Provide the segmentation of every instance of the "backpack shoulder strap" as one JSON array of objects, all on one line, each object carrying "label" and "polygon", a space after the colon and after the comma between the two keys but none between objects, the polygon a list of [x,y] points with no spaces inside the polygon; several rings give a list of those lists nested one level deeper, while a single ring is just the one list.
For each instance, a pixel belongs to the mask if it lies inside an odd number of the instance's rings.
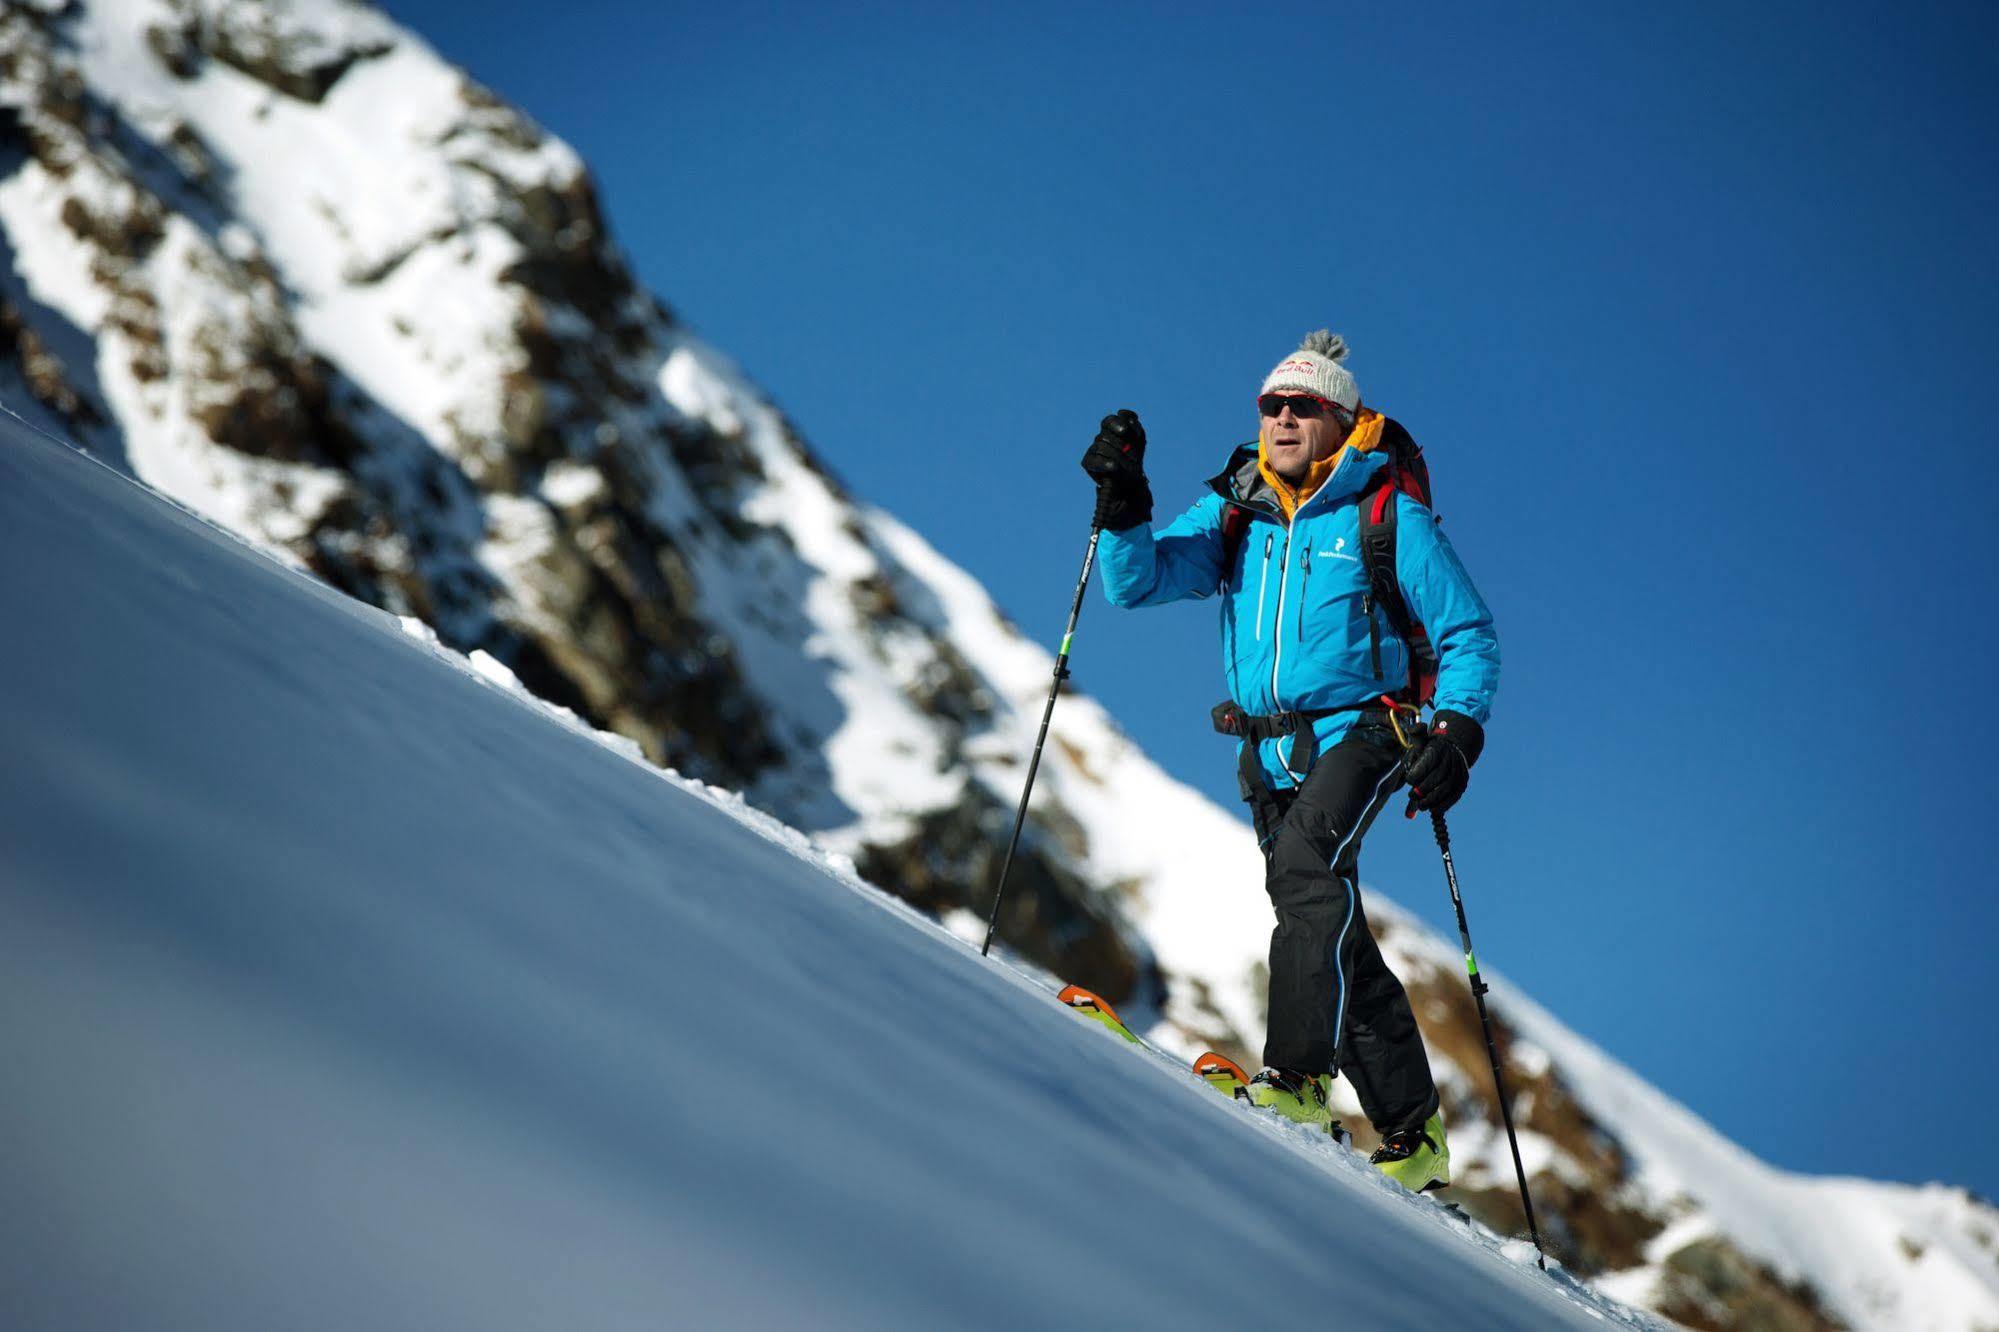
[{"label": "backpack shoulder strap", "polygon": [[1398,635],[1406,636],[1406,627],[1410,618],[1401,593],[1396,573],[1396,559],[1398,507],[1394,500],[1398,487],[1393,477],[1385,474],[1372,489],[1363,491],[1358,500],[1359,538],[1363,563],[1371,589],[1370,600],[1387,614]]},{"label": "backpack shoulder strap", "polygon": [[1253,515],[1251,510],[1233,501],[1224,501],[1220,527],[1222,546],[1218,590],[1226,590],[1235,565],[1236,557],[1246,539]]},{"label": "backpack shoulder strap", "polygon": [[1397,574],[1398,493],[1408,489],[1392,467],[1384,470],[1376,486],[1363,492],[1357,502],[1361,554],[1370,589],[1363,608],[1367,613],[1372,668],[1377,678],[1381,676],[1379,634],[1372,611],[1377,605],[1410,652],[1410,678],[1406,685],[1412,701],[1426,703],[1434,689],[1439,660],[1422,625],[1417,623],[1402,593]]},{"label": "backpack shoulder strap", "polygon": [[1253,441],[1236,448],[1222,471],[1206,483],[1223,501],[1218,529],[1221,540],[1220,574],[1216,590],[1226,592],[1239,553],[1254,519],[1254,511],[1236,498],[1245,477],[1254,478],[1257,444]]}]

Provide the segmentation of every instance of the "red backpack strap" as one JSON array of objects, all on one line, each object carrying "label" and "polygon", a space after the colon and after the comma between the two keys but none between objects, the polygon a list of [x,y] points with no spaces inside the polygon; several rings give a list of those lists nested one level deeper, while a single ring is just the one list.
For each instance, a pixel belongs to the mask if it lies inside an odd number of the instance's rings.
[{"label": "red backpack strap", "polygon": [[1387,526],[1390,530],[1391,550],[1394,521],[1393,513],[1389,511],[1389,504],[1397,488],[1394,484],[1386,484],[1378,489],[1372,502],[1369,523],[1376,527]]},{"label": "red backpack strap", "polygon": [[1217,591],[1227,591],[1236,558],[1246,538],[1253,516],[1252,511],[1232,501],[1225,501],[1220,526],[1222,546],[1220,566],[1220,578]]},{"label": "red backpack strap", "polygon": [[1386,615],[1393,630],[1409,649],[1410,677],[1402,686],[1406,697],[1421,706],[1434,694],[1439,661],[1424,629],[1415,619],[1402,595],[1396,570],[1398,517],[1397,492],[1407,493],[1400,469],[1391,465],[1374,489],[1363,493],[1358,504],[1359,544],[1370,591],[1363,597],[1363,611],[1367,616],[1372,670],[1379,681],[1382,677],[1378,627],[1373,612],[1377,607]]}]

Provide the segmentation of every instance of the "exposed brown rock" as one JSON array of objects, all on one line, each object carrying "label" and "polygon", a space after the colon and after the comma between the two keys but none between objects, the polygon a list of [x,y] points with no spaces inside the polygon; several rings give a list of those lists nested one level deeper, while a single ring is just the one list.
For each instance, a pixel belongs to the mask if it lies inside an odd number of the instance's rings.
[{"label": "exposed brown rock", "polygon": [[205,140],[184,122],[176,121],[166,137],[165,151],[185,179],[197,188],[205,190],[213,186],[219,171],[214,155]]},{"label": "exposed brown rock", "polygon": [[995,717],[993,696],[976,670],[951,642],[939,636],[930,640],[930,656],[905,692],[913,706],[950,729],[954,741],[961,740],[964,734],[989,724]]},{"label": "exposed brown rock", "polygon": [[[193,20],[193,41],[203,53],[286,95],[311,103],[319,103],[354,63],[386,53],[393,45],[385,40],[335,45],[288,23],[293,7],[284,0],[226,0],[203,8],[207,11]],[[170,34],[152,45],[169,68],[180,74],[175,61],[186,61]]]},{"label": "exposed brown rock", "polygon": [[1106,784],[1103,776],[1095,771],[1084,752],[1064,737],[1057,735],[1053,740],[1071,766],[1083,779],[1097,786]]},{"label": "exposed brown rock", "polygon": [[93,204],[74,194],[66,198],[60,208],[60,220],[80,241],[116,256],[128,264],[142,262],[162,237],[165,210],[150,193],[126,181],[115,181],[110,190],[114,197],[107,206],[102,199]]},{"label": "exposed brown rock", "polygon": [[19,365],[30,394],[40,403],[65,421],[84,427],[102,424],[103,418],[95,405],[76,391],[69,381],[66,369],[11,302],[0,301],[0,355]]},{"label": "exposed brown rock", "polygon": [[145,41],[148,48],[168,71],[178,79],[191,79],[200,71],[201,52],[191,17],[184,16],[181,22],[150,23],[145,30]]},{"label": "exposed brown rock", "polygon": [[159,305],[149,288],[140,284],[129,265],[112,262],[92,265],[94,274],[115,293],[105,319],[105,330],[123,335],[128,353],[128,367],[134,379],[143,385],[165,380],[171,368],[160,321]]},{"label": "exposed brown rock", "polygon": [[527,631],[581,692],[589,705],[581,710],[636,740],[654,761],[739,788],[782,757],[734,662],[734,646],[715,634],[699,616],[695,584],[669,535],[641,523],[638,496],[613,494],[583,513],[557,514],[559,559],[587,571],[587,582],[575,586],[566,613],[567,631],[555,634],[537,626]]},{"label": "exposed brown rock", "polygon": [[256,337],[254,332],[207,326],[194,338],[193,357],[185,372],[203,381],[206,388],[192,405],[192,416],[214,442],[245,454],[290,462],[333,463],[354,441],[326,428],[326,387],[317,362],[282,342]]},{"label": "exposed brown rock", "polygon": [[[1087,882],[1065,869],[1066,857],[1050,853],[1036,817],[1032,817],[1011,868],[997,933],[1003,941],[1046,969],[1096,991],[1113,1003],[1160,992],[1151,960],[1133,951],[1119,922],[1107,913],[1104,899]],[[957,806],[923,816],[911,837],[894,844],[868,848],[857,860],[857,869],[867,880],[935,915],[960,907],[986,918],[1014,812],[973,787]]]},{"label": "exposed brown rock", "polygon": [[849,595],[857,614],[865,620],[888,620],[905,618],[906,613],[891,581],[883,573],[877,572],[854,581],[850,588]]},{"label": "exposed brown rock", "polygon": [[1691,1328],[1730,1332],[1741,1329],[1757,1329],[1761,1332],[1833,1332],[1848,1326],[1832,1316],[1809,1286],[1784,1281],[1767,1267],[1751,1259],[1725,1240],[1710,1237],[1687,1245],[1666,1259],[1659,1311]]},{"label": "exposed brown rock", "polygon": [[465,120],[465,125],[491,135],[506,146],[523,151],[530,151],[539,147],[544,139],[525,115],[494,95],[487,89],[468,78],[462,78],[459,84],[459,95],[470,113]]},{"label": "exposed brown rock", "polygon": [[27,114],[8,107],[22,122],[22,133],[30,140],[53,137],[66,129],[73,133],[84,129],[88,114],[88,93],[82,78],[72,63],[53,58],[47,28],[61,15],[10,4],[0,10],[0,80],[21,89],[25,95],[18,104]]},{"label": "exposed brown rock", "polygon": [[1227,1055],[1239,1063],[1252,1067],[1258,1062],[1253,1053],[1246,1048],[1223,1016],[1207,982],[1195,980],[1179,982],[1176,988],[1175,1016],[1192,1041]]},{"label": "exposed brown rock", "polygon": [[[1570,1267],[1587,1276],[1642,1265],[1645,1244],[1664,1228],[1665,1218],[1655,1215],[1629,1188],[1629,1163],[1615,1137],[1590,1117],[1552,1067],[1529,1069],[1511,1056],[1515,1035],[1501,1013],[1492,1013],[1493,1027],[1519,1127],[1548,1137],[1590,1182],[1582,1187],[1557,1174],[1543,1173],[1529,1180],[1547,1245]],[[1501,1123],[1483,1031],[1467,979],[1459,973],[1427,969],[1402,977],[1434,1064],[1445,1061],[1466,1073],[1465,1083],[1446,1092],[1445,1121],[1457,1125],[1476,1119],[1496,1127]],[[1475,1178],[1461,1170],[1452,1195],[1474,1216],[1503,1233],[1525,1233],[1525,1217],[1509,1161],[1495,1168],[1496,1178]],[[1372,1147],[1372,1134],[1357,1128],[1356,1142]],[[1384,939],[1393,937],[1393,927],[1382,923],[1375,932]]]}]

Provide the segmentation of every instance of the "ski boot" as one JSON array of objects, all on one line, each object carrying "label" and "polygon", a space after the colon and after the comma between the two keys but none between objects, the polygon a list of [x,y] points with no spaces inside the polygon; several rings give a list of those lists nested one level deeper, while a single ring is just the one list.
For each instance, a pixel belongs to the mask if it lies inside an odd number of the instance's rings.
[{"label": "ski boot", "polygon": [[1337,1140],[1345,1141],[1347,1136],[1339,1121],[1331,1115],[1328,1103],[1333,1077],[1330,1073],[1308,1074],[1265,1067],[1252,1078],[1248,1087],[1248,1098],[1255,1106],[1273,1110],[1285,1118],[1299,1123],[1323,1128]]},{"label": "ski boot", "polygon": [[1420,1129],[1407,1130],[1386,1136],[1369,1160],[1384,1174],[1412,1192],[1422,1193],[1449,1186],[1449,1152],[1441,1111],[1430,1117]]}]

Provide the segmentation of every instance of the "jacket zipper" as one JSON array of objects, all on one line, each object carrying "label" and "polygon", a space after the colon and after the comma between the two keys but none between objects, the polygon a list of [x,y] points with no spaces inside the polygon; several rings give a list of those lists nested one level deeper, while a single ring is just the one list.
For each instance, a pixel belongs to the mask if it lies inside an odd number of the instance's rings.
[{"label": "jacket zipper", "polygon": [[[1284,706],[1278,693],[1278,678],[1282,657],[1282,618],[1288,589],[1289,549],[1298,519],[1307,508],[1324,494],[1324,486],[1305,501],[1286,523],[1286,536],[1280,585],[1279,603],[1276,616],[1274,654],[1271,681],[1272,704],[1275,711],[1284,711]],[[1309,542],[1305,553],[1309,554]],[[1302,623],[1302,606],[1300,618]]]},{"label": "jacket zipper", "polygon": [[1367,618],[1368,625],[1371,666],[1374,678],[1378,681],[1384,679],[1381,659],[1379,634],[1375,617],[1373,596],[1371,590],[1362,594],[1361,607]]},{"label": "jacket zipper", "polygon": [[1309,539],[1301,552],[1301,567],[1302,571],[1300,609],[1296,619],[1297,636],[1301,644],[1303,639],[1303,621],[1305,608],[1308,603],[1308,591],[1311,562],[1311,552]]},{"label": "jacket zipper", "polygon": [[1261,624],[1264,608],[1267,579],[1268,563],[1274,542],[1274,533],[1267,533],[1263,557],[1262,571],[1259,582],[1259,597],[1256,616],[1255,640],[1261,641]]},{"label": "jacket zipper", "polygon": [[1271,682],[1272,704],[1274,711],[1284,711],[1278,692],[1278,679],[1282,656],[1282,619],[1288,586],[1289,558],[1289,547],[1291,539],[1291,529],[1287,528],[1285,548],[1282,557],[1279,601],[1274,629],[1274,650]]}]

